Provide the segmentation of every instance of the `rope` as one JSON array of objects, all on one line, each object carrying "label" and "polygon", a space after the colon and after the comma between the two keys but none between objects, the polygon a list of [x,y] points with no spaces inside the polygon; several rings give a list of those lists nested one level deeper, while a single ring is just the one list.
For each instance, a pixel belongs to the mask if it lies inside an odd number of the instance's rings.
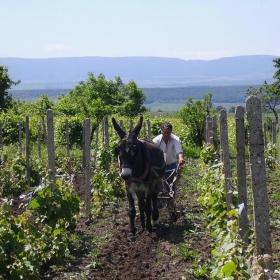
[{"label": "rope", "polygon": [[[179,163],[175,169],[171,169],[164,172],[168,173],[166,172],[171,172],[170,176],[168,178],[164,179],[162,179],[163,182],[169,180],[174,173],[174,172],[177,173],[178,173],[178,171],[181,165]],[[175,177],[174,177],[175,179],[177,178]],[[173,181],[175,181],[174,179]]]},{"label": "rope", "polygon": [[[164,172],[171,172],[170,176],[168,178],[164,179],[162,179],[162,183],[166,183],[170,190],[169,191],[169,195],[172,199],[174,195],[174,192],[172,188],[173,188],[173,183],[176,181],[177,177],[178,171],[181,165],[179,163],[175,169],[172,169]],[[169,184],[167,181],[174,173],[176,174],[173,179],[173,181]]]}]

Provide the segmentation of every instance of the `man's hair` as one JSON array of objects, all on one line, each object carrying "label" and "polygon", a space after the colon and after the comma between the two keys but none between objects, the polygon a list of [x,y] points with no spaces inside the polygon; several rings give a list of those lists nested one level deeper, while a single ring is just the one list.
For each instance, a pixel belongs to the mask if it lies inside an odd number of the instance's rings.
[{"label": "man's hair", "polygon": [[172,128],[173,128],[171,124],[172,123],[166,122],[161,125],[161,130],[169,129],[172,133]]}]

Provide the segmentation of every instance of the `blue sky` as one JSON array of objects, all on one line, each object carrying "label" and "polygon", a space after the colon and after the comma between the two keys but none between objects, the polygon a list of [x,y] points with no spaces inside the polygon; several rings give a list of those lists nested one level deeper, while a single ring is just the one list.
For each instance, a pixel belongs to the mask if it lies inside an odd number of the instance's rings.
[{"label": "blue sky", "polygon": [[280,19],[279,15],[280,7],[280,0],[140,0],[27,0],[0,0],[0,57],[44,58],[55,57],[94,56],[116,57],[139,56],[154,56],[179,58],[187,60],[197,59],[210,60],[225,57],[244,55],[267,54],[280,56]]}]

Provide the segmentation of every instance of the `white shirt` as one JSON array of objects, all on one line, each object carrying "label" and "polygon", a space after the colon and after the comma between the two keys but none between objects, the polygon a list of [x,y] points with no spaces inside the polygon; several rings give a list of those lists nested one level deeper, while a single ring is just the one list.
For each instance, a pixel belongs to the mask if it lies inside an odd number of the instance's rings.
[{"label": "white shirt", "polygon": [[166,144],[162,138],[162,134],[160,134],[153,139],[154,144],[155,142],[165,154],[166,161],[166,165],[169,165],[175,162],[177,162],[177,157],[179,153],[183,153],[180,141],[178,137],[172,133],[169,140],[167,144]]}]

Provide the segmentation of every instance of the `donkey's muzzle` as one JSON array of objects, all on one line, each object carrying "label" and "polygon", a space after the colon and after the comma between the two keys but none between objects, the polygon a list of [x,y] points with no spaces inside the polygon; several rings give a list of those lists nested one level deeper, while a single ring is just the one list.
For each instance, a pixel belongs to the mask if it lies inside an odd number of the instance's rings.
[{"label": "donkey's muzzle", "polygon": [[132,169],[130,168],[122,168],[120,173],[120,177],[124,180],[126,181],[131,179],[132,177]]}]

